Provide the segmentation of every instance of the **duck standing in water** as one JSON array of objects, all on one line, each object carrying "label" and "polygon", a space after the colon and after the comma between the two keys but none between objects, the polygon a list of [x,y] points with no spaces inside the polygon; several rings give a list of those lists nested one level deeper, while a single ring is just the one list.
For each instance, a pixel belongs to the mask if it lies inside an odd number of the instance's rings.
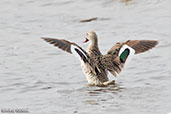
[{"label": "duck standing in water", "polygon": [[79,46],[76,44],[63,39],[43,38],[44,40],[65,51],[71,54],[73,54],[77,57],[78,57],[81,62],[82,71],[83,71],[88,81],[89,85],[102,86],[106,86],[112,84],[114,84],[114,80],[110,81],[109,81],[107,73],[109,71],[112,75],[116,76],[120,73],[129,57],[134,54],[138,54],[146,51],[154,47],[158,44],[158,41],[152,40],[129,40],[125,42],[119,42],[114,45],[107,53],[108,54],[102,55],[102,54],[99,49],[98,44],[98,40],[97,36],[95,32],[91,31],[86,34],[86,38],[84,42],[85,43],[89,41],[90,41],[87,52]]}]

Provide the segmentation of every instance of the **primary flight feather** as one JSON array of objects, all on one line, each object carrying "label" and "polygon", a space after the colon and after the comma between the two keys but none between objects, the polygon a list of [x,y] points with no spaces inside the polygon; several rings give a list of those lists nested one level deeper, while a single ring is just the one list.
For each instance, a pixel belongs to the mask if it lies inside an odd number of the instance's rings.
[{"label": "primary flight feather", "polygon": [[156,46],[158,43],[158,41],[152,40],[129,40],[125,42],[119,42],[114,45],[107,53],[108,54],[103,55],[100,51],[98,45],[98,39],[96,33],[93,31],[86,33],[86,38],[84,42],[85,43],[89,41],[90,41],[87,51],[86,51],[79,46],[75,43],[67,41],[68,40],[61,39],[47,38],[43,38],[44,40],[65,51],[71,54],[74,54],[81,62],[82,71],[83,71],[90,85],[103,86],[111,84],[115,83],[113,82],[115,81],[109,81],[107,74],[108,70],[112,75],[116,76],[120,73],[124,66],[124,65],[131,54],[138,54],[147,51],[152,48]]}]

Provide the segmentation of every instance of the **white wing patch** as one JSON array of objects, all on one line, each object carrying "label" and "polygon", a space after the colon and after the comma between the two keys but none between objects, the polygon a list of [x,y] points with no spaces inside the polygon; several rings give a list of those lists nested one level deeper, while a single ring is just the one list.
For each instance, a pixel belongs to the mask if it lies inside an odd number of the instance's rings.
[{"label": "white wing patch", "polygon": [[[76,59],[77,57],[80,61],[84,61],[84,63],[87,59],[87,56],[85,54],[81,49],[74,45],[71,45],[71,49],[72,55],[73,53],[75,57],[76,55]],[[78,53],[79,50],[80,53]],[[81,54],[81,55],[80,56],[80,54]]]},{"label": "white wing patch", "polygon": [[132,61],[132,57],[133,58],[135,54],[135,50],[127,45],[125,45],[127,44],[123,45],[119,52],[119,57],[125,49],[129,49],[130,52],[126,60],[126,63],[124,64],[128,64],[130,61],[131,59]]}]

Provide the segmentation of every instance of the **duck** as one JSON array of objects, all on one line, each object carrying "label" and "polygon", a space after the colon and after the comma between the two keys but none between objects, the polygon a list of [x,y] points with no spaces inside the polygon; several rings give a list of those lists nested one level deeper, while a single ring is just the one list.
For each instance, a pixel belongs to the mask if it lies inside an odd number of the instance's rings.
[{"label": "duck", "polygon": [[58,39],[54,38],[42,37],[42,39],[60,49],[76,56],[80,61],[82,70],[88,82],[88,85],[95,86],[106,86],[115,84],[115,80],[109,80],[108,76],[108,72],[109,72],[114,76],[116,77],[120,73],[131,56],[142,53],[151,49],[157,45],[159,41],[153,40],[128,40],[124,42],[117,42],[112,48],[108,50],[106,54],[102,54],[99,49],[98,44],[98,39],[97,34],[93,31],[89,31],[91,32],[87,32],[85,39],[83,42],[84,43],[90,42],[86,51],[81,47],[75,43],[64,39]]}]

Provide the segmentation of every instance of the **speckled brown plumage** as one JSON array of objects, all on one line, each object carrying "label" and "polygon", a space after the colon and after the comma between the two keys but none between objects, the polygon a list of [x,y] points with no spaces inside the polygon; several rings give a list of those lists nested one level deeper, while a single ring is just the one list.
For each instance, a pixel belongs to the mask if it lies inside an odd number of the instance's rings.
[{"label": "speckled brown plumage", "polygon": [[[104,85],[113,84],[114,81],[109,81],[107,74],[107,70],[108,71],[113,75],[115,76],[120,73],[126,61],[126,59],[123,61],[122,62],[119,56],[119,52],[123,45],[126,45],[130,47],[135,50],[135,54],[138,54],[147,51],[152,48],[156,46],[158,43],[158,41],[152,40],[129,40],[125,42],[119,42],[114,45],[107,53],[108,54],[102,55],[98,47],[98,39],[96,33],[92,31],[93,32],[88,32],[86,35],[86,39],[84,42],[90,41],[90,43],[88,47],[87,52],[82,49],[81,47],[74,43],[61,39],[63,40],[51,38],[43,38],[44,40],[65,51],[72,54],[72,52],[71,48],[75,49],[76,53],[81,57],[81,66],[84,73],[90,85],[95,85],[99,86]],[[71,46],[75,46],[74,48]]]},{"label": "speckled brown plumage", "polygon": [[51,38],[41,38],[43,39],[51,44],[52,44],[57,47],[63,50],[69,52],[67,53],[72,53],[71,50],[71,45],[72,43],[68,41],[61,39],[62,40]]}]

